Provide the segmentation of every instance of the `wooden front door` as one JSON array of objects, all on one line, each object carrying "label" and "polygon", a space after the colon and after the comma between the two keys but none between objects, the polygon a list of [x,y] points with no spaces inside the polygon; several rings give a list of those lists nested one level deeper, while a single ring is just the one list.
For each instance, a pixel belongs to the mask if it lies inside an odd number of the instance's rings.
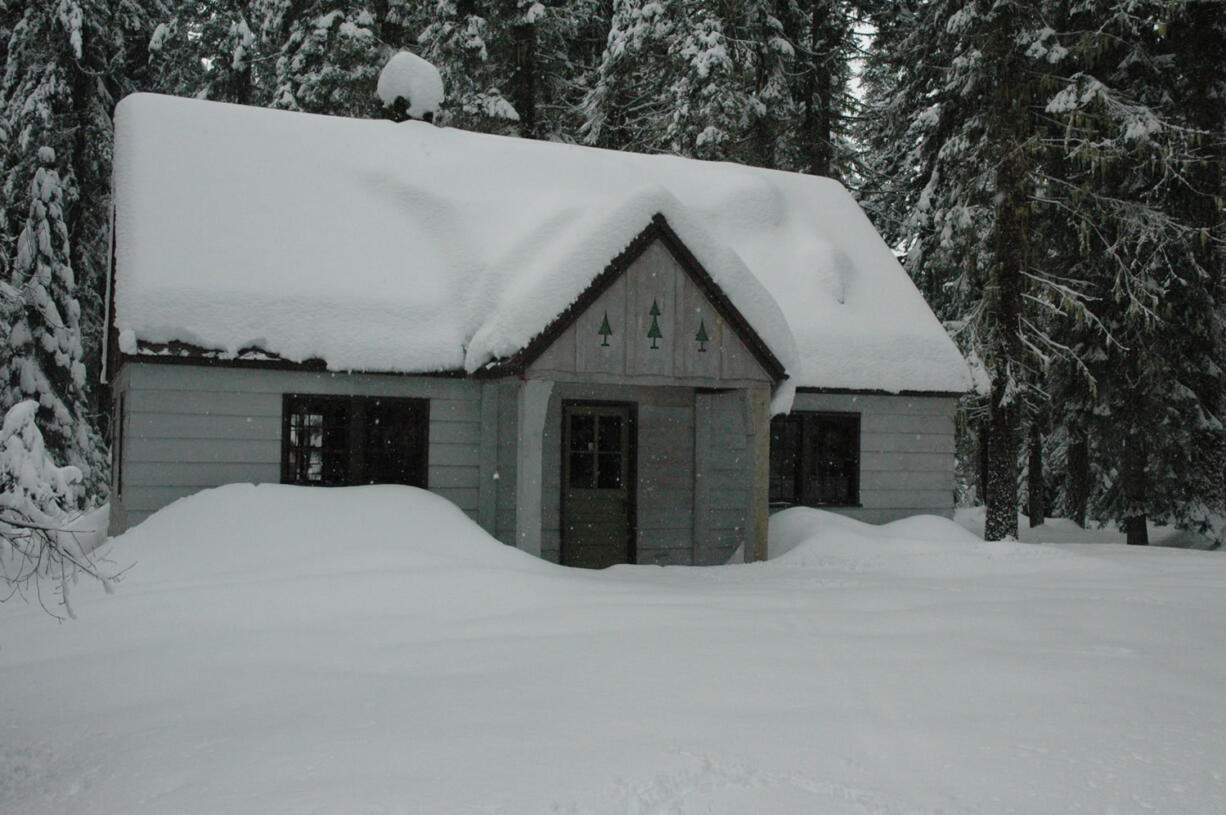
[{"label": "wooden front door", "polygon": [[631,405],[617,404],[570,403],[563,406],[562,461],[562,564],[587,568],[603,568],[614,564],[633,562],[634,434],[633,411]]}]

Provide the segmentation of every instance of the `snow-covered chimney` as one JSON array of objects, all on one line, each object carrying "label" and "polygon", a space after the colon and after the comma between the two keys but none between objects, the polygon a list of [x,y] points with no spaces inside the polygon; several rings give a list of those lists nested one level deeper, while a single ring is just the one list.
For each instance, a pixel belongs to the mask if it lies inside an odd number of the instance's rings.
[{"label": "snow-covered chimney", "polygon": [[408,51],[400,51],[389,60],[379,75],[376,92],[382,103],[385,117],[397,122],[412,118],[431,122],[444,98],[444,89],[441,77],[436,67],[429,62]]}]

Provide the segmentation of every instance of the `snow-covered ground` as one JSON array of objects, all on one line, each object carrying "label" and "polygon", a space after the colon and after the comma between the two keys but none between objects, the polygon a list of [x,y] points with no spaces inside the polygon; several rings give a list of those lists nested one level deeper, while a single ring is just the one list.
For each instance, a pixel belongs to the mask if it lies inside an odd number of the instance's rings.
[{"label": "snow-covered ground", "polygon": [[[1028,543],[1124,543],[1126,535],[1114,522],[1104,523],[1090,522],[1085,529],[1066,518],[1050,518],[1036,527],[1030,527],[1026,517],[1018,514],[1019,540]],[[1213,537],[1193,530],[1181,530],[1172,526],[1151,522],[1147,524],[1149,545],[1156,546],[1197,549],[1214,549],[1219,547]],[[955,520],[978,537],[983,538],[986,518],[985,508],[981,506],[956,509]]]},{"label": "snow-covered ground", "polygon": [[331,490],[235,485],[181,500],[104,548],[118,568],[136,562],[112,596],[82,585],[73,596],[79,620],[58,625],[34,605],[0,605],[0,813],[880,813],[1225,812],[1226,554],[1102,545],[985,544],[951,522],[919,517],[878,529],[810,510],[791,510],[773,519],[770,563],[701,569],[620,566],[597,574],[555,567],[494,542],[441,499],[405,487]]}]

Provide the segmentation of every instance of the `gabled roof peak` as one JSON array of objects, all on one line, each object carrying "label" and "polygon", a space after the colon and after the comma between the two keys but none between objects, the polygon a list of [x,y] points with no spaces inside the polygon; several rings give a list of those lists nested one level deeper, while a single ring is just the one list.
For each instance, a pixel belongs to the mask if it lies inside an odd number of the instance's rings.
[{"label": "gabled roof peak", "polygon": [[[531,363],[584,311],[593,305],[606,290],[655,242],[661,242],[721,315],[732,327],[764,370],[777,381],[785,378],[788,362],[794,364],[795,348],[792,338],[778,329],[787,326],[780,313],[769,313],[773,300],[742,264],[725,262],[719,273],[726,285],[764,312],[758,315],[758,322],[769,329],[778,348],[776,352],[742,313],[736,304],[670,224],[662,211],[655,211],[647,223],[583,290],[572,299],[569,305],[509,358],[487,362],[483,370],[489,373],[518,372]],[[543,291],[524,295],[529,301],[538,301]],[[691,239],[710,242],[709,236],[693,233]]]}]

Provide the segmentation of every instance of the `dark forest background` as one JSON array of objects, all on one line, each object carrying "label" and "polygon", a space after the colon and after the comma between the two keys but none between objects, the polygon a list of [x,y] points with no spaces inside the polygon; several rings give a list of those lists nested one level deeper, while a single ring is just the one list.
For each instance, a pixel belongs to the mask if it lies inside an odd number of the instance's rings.
[{"label": "dark forest background", "polygon": [[380,68],[398,49],[411,49],[440,68],[448,94],[436,123],[458,128],[644,152],[665,152],[836,177],[851,188],[978,372],[983,393],[965,398],[959,422],[959,501],[986,504],[988,538],[1016,535],[1017,513],[1119,521],[1133,543],[1145,542],[1145,519],[1205,530],[1223,515],[1226,434],[1223,429],[1223,266],[1226,255],[1226,4],[1220,0],[577,0],[199,0],[0,0],[0,409],[34,397],[49,450],[87,472],[88,502],[105,500],[108,398],[99,376],[109,250],[111,119],[116,101],[137,90],[355,117],[381,116],[373,91]]}]

